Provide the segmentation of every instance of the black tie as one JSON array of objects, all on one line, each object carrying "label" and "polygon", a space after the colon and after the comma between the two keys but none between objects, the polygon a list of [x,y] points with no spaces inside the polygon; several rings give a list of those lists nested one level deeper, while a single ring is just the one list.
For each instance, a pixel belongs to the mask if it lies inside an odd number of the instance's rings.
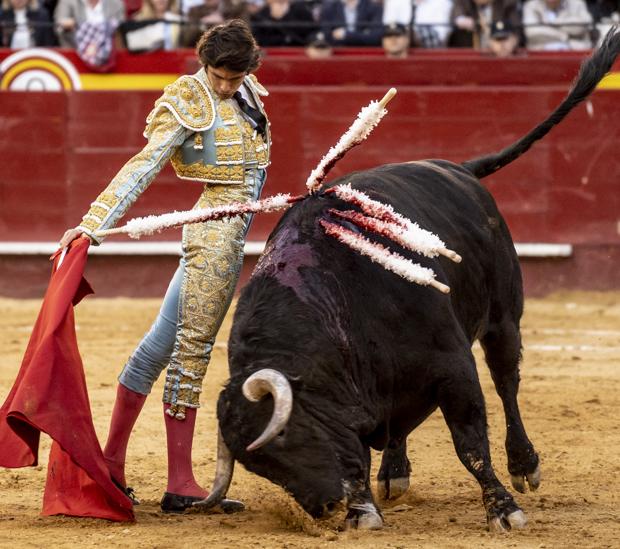
[{"label": "black tie", "polygon": [[253,120],[256,126],[257,131],[260,133],[263,138],[265,138],[267,121],[265,116],[257,109],[253,108],[242,96],[241,92],[237,91],[234,95],[234,97],[238,104],[242,112],[243,112]]}]

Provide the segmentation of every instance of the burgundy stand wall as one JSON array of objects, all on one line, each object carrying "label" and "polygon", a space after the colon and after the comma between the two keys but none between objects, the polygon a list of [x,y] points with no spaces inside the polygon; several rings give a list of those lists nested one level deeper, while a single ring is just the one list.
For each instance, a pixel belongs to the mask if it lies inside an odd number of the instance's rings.
[{"label": "burgundy stand wall", "polygon": [[[338,163],[330,178],[383,163],[440,157],[458,162],[506,147],[542,120],[562,99],[576,73],[582,56],[574,53],[524,56],[505,61],[481,57],[471,52],[423,52],[405,60],[387,61],[375,52],[370,55],[340,55],[322,62],[284,51],[268,55],[258,76],[272,93],[264,100],[271,116],[273,136],[273,157],[264,196],[282,192],[303,192],[305,179],[320,159],[348,127],[364,104],[381,97],[391,85],[399,89],[385,119],[367,140]],[[483,182],[493,192],[517,242],[571,243],[575,249],[571,258],[523,260],[526,288],[530,295],[545,293],[557,288],[620,289],[620,235],[620,90],[599,90],[548,136],[518,161]],[[94,91],[58,93],[0,93],[0,241],[57,241],[66,228],[75,226],[93,199],[128,158],[142,147],[144,120],[159,92]],[[90,257],[88,275],[98,295],[161,296],[176,262],[174,257],[98,257]],[[49,265],[43,256],[0,256],[0,296],[39,297],[47,281]],[[178,181],[168,166],[129,213],[131,217],[190,207],[200,193],[200,184]],[[279,215],[257,215],[249,239],[265,240]],[[180,74],[194,69],[190,51],[165,61]],[[133,55],[122,59],[120,70],[141,72]],[[157,236],[162,240],[178,239],[178,231]]]}]

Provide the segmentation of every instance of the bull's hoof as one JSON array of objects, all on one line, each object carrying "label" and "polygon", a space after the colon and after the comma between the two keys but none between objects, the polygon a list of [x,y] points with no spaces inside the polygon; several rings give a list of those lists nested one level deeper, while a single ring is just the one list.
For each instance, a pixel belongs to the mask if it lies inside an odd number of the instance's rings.
[{"label": "bull's hoof", "polygon": [[527,523],[527,517],[521,509],[517,508],[511,512],[500,512],[489,518],[488,522],[489,532],[502,533],[514,529],[523,529]]},{"label": "bull's hoof", "polygon": [[538,465],[535,470],[531,473],[523,475],[519,474],[511,474],[511,481],[512,485],[515,489],[521,493],[525,493],[527,490],[526,483],[526,479],[530,490],[535,491],[539,487],[541,479],[540,467]]},{"label": "bull's hoof", "polygon": [[358,505],[349,509],[345,522],[345,530],[353,529],[376,530],[383,528],[383,518],[375,506],[370,503]]},{"label": "bull's hoof", "polygon": [[377,489],[378,497],[383,500],[393,500],[399,498],[407,492],[410,486],[410,480],[408,476],[404,477],[380,480],[377,481]]}]

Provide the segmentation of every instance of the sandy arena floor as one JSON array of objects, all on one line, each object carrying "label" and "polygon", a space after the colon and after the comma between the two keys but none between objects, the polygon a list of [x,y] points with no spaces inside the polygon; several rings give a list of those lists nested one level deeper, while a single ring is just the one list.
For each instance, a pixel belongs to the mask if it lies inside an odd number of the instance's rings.
[{"label": "sandy arena floor", "polygon": [[[530,520],[526,530],[497,536],[487,532],[479,487],[457,459],[444,420],[437,412],[410,437],[410,457],[413,468],[411,492],[384,508],[386,526],[381,532],[339,532],[342,516],[323,524],[308,518],[280,488],[237,467],[230,495],[246,501],[247,511],[239,515],[163,515],[157,505],[165,487],[166,464],[165,441],[161,411],[161,381],[139,419],[129,448],[128,478],[142,500],[135,524],[117,524],[99,520],[39,516],[50,441],[43,436],[40,466],[30,469],[0,470],[0,547],[217,547],[345,547],[366,548],[391,547],[456,548],[525,547],[529,548],[620,547],[619,485],[620,469],[620,293],[566,293],[527,302],[523,329],[525,346],[520,401],[526,427],[541,457],[543,480],[539,491],[523,495],[512,491]],[[78,333],[98,435],[104,441],[112,406],[118,370],[157,312],[157,300],[100,300],[89,298],[77,308]],[[15,377],[40,303],[0,299],[0,398],[5,399]],[[209,486],[215,468],[215,400],[227,374],[225,343],[230,323],[229,318],[220,337],[205,388],[195,444],[194,459],[199,480]],[[503,414],[479,350],[475,349],[487,401],[493,458],[499,478],[509,487],[503,443],[504,433]]]}]

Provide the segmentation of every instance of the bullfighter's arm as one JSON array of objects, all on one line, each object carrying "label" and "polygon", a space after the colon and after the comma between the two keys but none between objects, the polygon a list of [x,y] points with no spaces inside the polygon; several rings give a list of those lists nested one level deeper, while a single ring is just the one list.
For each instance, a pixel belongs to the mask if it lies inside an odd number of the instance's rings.
[{"label": "bullfighter's arm", "polygon": [[192,132],[182,126],[169,109],[162,108],[158,110],[150,120],[146,133],[149,139],[147,145],[136,155],[128,161],[93,203],[77,228],[89,236],[96,244],[100,244],[103,238],[94,235],[95,231],[113,227],[140,195],[149,185],[175,151]]}]

